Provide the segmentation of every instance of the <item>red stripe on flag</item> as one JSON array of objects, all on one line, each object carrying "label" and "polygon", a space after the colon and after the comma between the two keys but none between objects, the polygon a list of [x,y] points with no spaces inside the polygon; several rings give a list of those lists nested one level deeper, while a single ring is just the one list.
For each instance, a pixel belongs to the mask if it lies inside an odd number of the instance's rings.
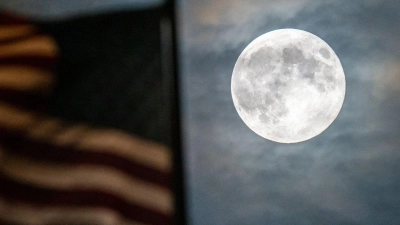
[{"label": "red stripe on flag", "polygon": [[37,112],[45,112],[48,106],[49,96],[47,96],[43,93],[39,93],[38,91],[35,92],[31,91],[29,92],[12,89],[0,88],[0,101],[1,101],[19,108],[21,109],[28,110],[33,110]]},{"label": "red stripe on flag", "polygon": [[0,58],[0,64],[3,65],[14,65],[33,66],[39,68],[50,70],[56,69],[55,68],[57,64],[57,57],[52,56],[40,55],[17,55],[15,56],[8,56],[4,58]]},{"label": "red stripe on flag", "polygon": [[0,11],[0,25],[11,25],[22,24],[26,24],[27,22],[27,21],[24,17],[9,13],[10,12],[6,12],[2,11],[1,13]]}]

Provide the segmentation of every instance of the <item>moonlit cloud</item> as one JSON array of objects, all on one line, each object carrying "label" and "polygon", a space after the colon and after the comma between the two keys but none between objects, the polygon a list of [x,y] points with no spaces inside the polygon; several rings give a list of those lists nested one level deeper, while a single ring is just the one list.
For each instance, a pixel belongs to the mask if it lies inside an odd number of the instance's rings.
[{"label": "moonlit cloud", "polygon": [[312,0],[300,0],[296,1],[284,0],[252,0],[248,1],[234,0],[225,0],[215,1],[207,0],[205,1],[194,1],[187,3],[189,9],[189,13],[194,13],[194,22],[206,26],[236,25],[241,24],[245,24],[249,22],[255,22],[254,18],[261,14],[267,18],[274,17],[284,20],[294,17],[300,11],[306,7],[314,7],[318,4],[312,4]]},{"label": "moonlit cloud", "polygon": [[182,7],[184,8],[183,14],[185,22],[182,23],[183,29],[184,41],[188,43],[188,48],[202,46],[204,51],[218,52],[228,49],[233,49],[244,43],[255,38],[254,35],[260,27],[265,21],[277,21],[282,22],[293,18],[304,9],[311,10],[321,4],[317,1],[307,0],[290,1],[292,0],[252,0],[248,1],[234,0],[227,0],[215,1],[211,0],[199,1],[183,1]]},{"label": "moonlit cloud", "polygon": [[374,72],[376,73],[374,85],[374,89],[373,89],[375,97],[379,98],[380,99],[388,97],[388,95],[399,95],[400,93],[400,60],[396,60],[390,59],[389,60],[383,61],[379,66]]}]

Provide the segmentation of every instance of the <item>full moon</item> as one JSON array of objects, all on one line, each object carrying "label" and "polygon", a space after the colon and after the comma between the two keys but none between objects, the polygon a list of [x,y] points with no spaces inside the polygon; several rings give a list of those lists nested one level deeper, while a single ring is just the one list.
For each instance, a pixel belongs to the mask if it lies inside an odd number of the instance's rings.
[{"label": "full moon", "polygon": [[231,83],[231,92],[234,105],[240,117],[249,128],[257,134],[269,140],[281,143],[295,143],[308,140],[320,134],[329,127],[339,114],[344,100],[346,85],[344,72],[339,59],[331,47],[321,39],[315,35],[305,31],[294,29],[281,29],[266,33],[257,38],[248,45],[239,56],[233,71]]}]

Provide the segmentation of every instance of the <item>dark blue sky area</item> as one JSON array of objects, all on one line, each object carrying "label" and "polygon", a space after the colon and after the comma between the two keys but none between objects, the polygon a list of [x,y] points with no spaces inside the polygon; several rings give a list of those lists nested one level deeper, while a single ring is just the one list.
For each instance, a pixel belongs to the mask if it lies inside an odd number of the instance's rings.
[{"label": "dark blue sky area", "polygon": [[[400,1],[362,0],[358,1],[276,0],[201,0],[180,1],[181,11],[181,22],[183,71],[185,98],[184,107],[185,117],[186,163],[189,191],[190,221],[192,225],[295,224],[400,224],[400,190],[400,7]],[[264,139],[255,134],[242,122],[233,105],[230,89],[230,81],[234,65],[241,51],[254,39],[264,33],[281,28],[297,28],[313,33],[327,42],[335,51],[342,63],[346,77],[346,98],[341,112],[333,124],[322,134],[306,142],[288,145],[275,143]]]}]

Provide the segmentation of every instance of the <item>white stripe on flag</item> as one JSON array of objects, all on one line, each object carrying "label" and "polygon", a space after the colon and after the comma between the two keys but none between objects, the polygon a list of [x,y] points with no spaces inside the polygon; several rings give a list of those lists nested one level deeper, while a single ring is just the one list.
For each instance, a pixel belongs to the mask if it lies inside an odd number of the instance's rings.
[{"label": "white stripe on flag", "polygon": [[165,213],[172,213],[173,209],[173,197],[171,191],[164,187],[153,184],[142,180],[136,179],[128,175],[110,167],[91,165],[72,166],[51,164],[39,163],[32,160],[25,159],[8,155],[7,153],[3,153],[0,163],[0,167],[3,172],[9,176],[24,182],[47,188],[51,188],[61,190],[72,190],[76,189],[87,190],[97,190],[116,195],[123,199],[153,210]]}]

